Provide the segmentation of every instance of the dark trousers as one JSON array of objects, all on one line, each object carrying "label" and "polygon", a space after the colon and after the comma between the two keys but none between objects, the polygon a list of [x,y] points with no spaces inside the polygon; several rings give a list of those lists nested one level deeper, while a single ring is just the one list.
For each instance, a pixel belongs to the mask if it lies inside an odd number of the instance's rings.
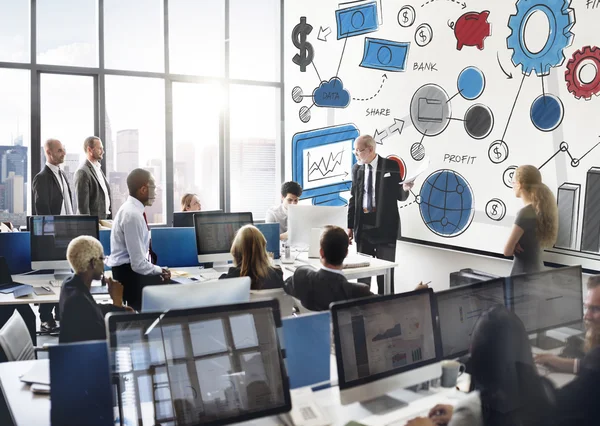
[{"label": "dark trousers", "polygon": [[[396,245],[396,241],[389,243],[377,243],[375,244],[368,241],[368,235],[363,232],[360,237],[360,239],[357,243],[357,252],[373,256],[379,259],[395,262]],[[383,295],[384,293],[384,275],[377,276],[378,294]],[[394,269],[391,270],[391,294],[394,294]],[[365,278],[357,280],[370,286],[371,278]]]},{"label": "dark trousers", "polygon": [[160,275],[142,275],[133,271],[130,264],[126,264],[114,267],[111,267],[113,279],[120,282],[123,286],[123,301],[135,310],[140,312],[142,301],[142,291],[145,286],[150,285],[162,284]]},{"label": "dark trousers", "polygon": [[[59,304],[54,304],[44,303],[39,305],[39,316],[41,322],[46,322],[56,318],[58,321],[60,317],[59,312]],[[52,310],[55,309],[55,313],[53,318]]]}]

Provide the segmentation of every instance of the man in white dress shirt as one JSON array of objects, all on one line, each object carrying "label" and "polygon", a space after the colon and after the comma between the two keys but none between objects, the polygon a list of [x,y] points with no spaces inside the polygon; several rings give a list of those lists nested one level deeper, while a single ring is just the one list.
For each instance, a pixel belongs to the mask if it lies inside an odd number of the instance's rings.
[{"label": "man in white dress shirt", "polygon": [[142,288],[148,285],[166,283],[170,281],[170,272],[154,264],[156,260],[151,248],[150,234],[144,208],[153,204],[156,194],[156,188],[155,181],[151,173],[146,170],[138,168],[133,170],[128,176],[127,181],[129,196],[115,216],[111,233],[111,252],[107,265],[112,268],[112,276],[124,286],[123,299],[132,308],[139,311],[141,307]]},{"label": "man in white dress shirt", "polygon": [[[32,206],[32,211],[33,215],[74,215],[71,191],[65,173],[60,169],[60,165],[64,162],[66,151],[62,143],[56,139],[49,139],[44,143],[45,154],[47,160],[45,166],[34,178],[32,184],[33,199]],[[56,308],[55,315],[57,319],[59,316],[57,304],[40,304],[39,312],[41,324],[41,330],[47,332],[54,332],[58,331],[58,326],[52,312],[53,308]]]},{"label": "man in white dress shirt", "polygon": [[101,168],[101,162],[104,152],[102,141],[97,136],[90,136],[84,140],[84,149],[87,159],[75,173],[75,182],[78,210],[79,214],[95,216],[102,220],[112,218],[111,205],[110,187]]}]

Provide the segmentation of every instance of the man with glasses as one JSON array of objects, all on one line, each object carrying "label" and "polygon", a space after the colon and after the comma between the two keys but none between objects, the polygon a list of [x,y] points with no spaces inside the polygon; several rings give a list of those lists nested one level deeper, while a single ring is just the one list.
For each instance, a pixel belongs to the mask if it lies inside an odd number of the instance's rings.
[{"label": "man with glasses", "polygon": [[[369,135],[362,135],[355,140],[354,145],[357,162],[352,169],[352,184],[348,210],[348,235],[351,241],[356,239],[358,252],[374,256],[380,259],[391,261],[395,261],[396,244],[397,237],[400,232],[400,222],[397,201],[405,201],[414,182],[400,184],[400,168],[396,162],[377,155],[375,140]],[[378,294],[384,294],[384,276],[377,276]],[[394,274],[392,270],[391,293],[394,294]],[[370,285],[370,278],[358,280]]]},{"label": "man with glasses", "polygon": [[80,236],[71,241],[67,249],[67,258],[75,274],[63,282],[60,295],[61,329],[59,337],[59,343],[69,343],[94,340],[106,340],[104,317],[108,312],[134,311],[132,309],[122,306],[123,288],[120,283],[108,278],[108,288],[113,304],[97,304],[90,293],[92,281],[102,279],[104,274],[104,263],[103,248],[100,242],[91,236]]},{"label": "man with glasses", "polygon": [[138,168],[133,170],[128,176],[127,181],[129,196],[116,214],[111,231],[111,254],[106,264],[112,268],[113,277],[124,285],[123,299],[128,305],[136,310],[140,310],[141,304],[142,290],[144,286],[169,282],[171,272],[156,265],[156,255],[152,252],[149,228],[144,208],[153,204],[156,196],[156,187],[154,178],[151,173],[146,170]]}]

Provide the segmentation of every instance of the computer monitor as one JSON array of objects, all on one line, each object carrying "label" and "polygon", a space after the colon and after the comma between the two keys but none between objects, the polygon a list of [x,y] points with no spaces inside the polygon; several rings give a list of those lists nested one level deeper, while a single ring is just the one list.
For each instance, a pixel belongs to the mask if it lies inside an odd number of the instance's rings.
[{"label": "computer monitor", "polygon": [[69,274],[70,266],[66,256],[67,247],[74,238],[84,235],[91,236],[99,240],[99,222],[97,216],[77,215],[62,215],[60,216],[32,216],[29,220],[31,255],[31,269],[36,270],[46,269],[65,270],[56,274],[57,276]]},{"label": "computer monitor", "polygon": [[213,210],[201,212],[197,211],[181,212],[173,212],[173,227],[187,227],[194,228],[194,221],[193,216],[198,213],[217,212],[222,212],[222,210]]},{"label": "computer monitor", "polygon": [[233,240],[238,230],[245,225],[253,223],[252,212],[234,213],[208,212],[200,212],[193,215],[198,257],[198,263],[215,262],[226,262],[232,260],[230,252]]},{"label": "computer monitor", "polygon": [[555,268],[536,273],[517,275],[510,277],[512,296],[509,301],[513,312],[521,319],[528,333],[539,333],[569,325],[580,324],[583,318],[583,301],[582,268],[578,266]]},{"label": "computer monitor", "polygon": [[342,206],[347,204],[346,200],[340,197],[340,192],[350,191],[352,180],[351,170],[356,161],[353,151],[353,142],[360,134],[357,128],[352,124],[346,124],[296,133],[292,139],[292,172],[293,180],[301,184],[303,191],[301,199],[312,198],[312,205]]},{"label": "computer monitor", "polygon": [[312,228],[322,228],[328,225],[334,225],[346,229],[348,220],[347,206],[324,206],[302,205],[290,205],[288,208],[288,244],[293,247],[307,248],[310,243],[310,236]]},{"label": "computer monitor", "polygon": [[251,280],[248,276],[247,277],[234,278],[203,282],[180,284],[159,285],[147,286],[142,290],[142,312],[159,312],[176,309],[187,309],[218,305],[223,305],[247,302],[250,300],[250,292]]},{"label": "computer monitor", "polygon": [[117,400],[123,413],[123,424],[144,426],[160,424],[203,425],[221,425],[288,412],[291,408],[289,385],[279,338],[282,325],[277,301],[272,299],[249,303],[134,315],[122,314],[109,314],[106,319],[111,352],[113,375],[118,386]]},{"label": "computer monitor", "polygon": [[432,288],[412,292],[359,299],[331,304],[331,310],[341,403],[365,402],[376,398],[396,389],[412,386],[441,376],[441,346],[439,330],[436,326],[436,307]]},{"label": "computer monitor", "polygon": [[505,306],[505,278],[498,278],[491,280],[452,288],[448,290],[437,292],[436,296],[438,312],[438,324],[440,329],[442,346],[442,357],[446,359],[460,357],[467,354],[469,350],[471,337],[475,326],[481,315],[489,309],[498,305]]}]

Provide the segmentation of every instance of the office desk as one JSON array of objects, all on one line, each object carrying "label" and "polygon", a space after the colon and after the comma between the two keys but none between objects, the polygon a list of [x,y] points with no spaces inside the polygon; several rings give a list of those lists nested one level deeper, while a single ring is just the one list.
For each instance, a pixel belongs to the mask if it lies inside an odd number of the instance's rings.
[{"label": "office desk", "polygon": [[30,386],[20,381],[19,377],[29,371],[35,364],[45,362],[42,360],[26,361],[4,363],[0,363],[0,387],[8,409],[9,419],[0,418],[2,421],[11,420],[14,425],[22,426],[37,425],[50,425],[50,399],[48,395],[39,395],[33,394],[30,390]]}]

